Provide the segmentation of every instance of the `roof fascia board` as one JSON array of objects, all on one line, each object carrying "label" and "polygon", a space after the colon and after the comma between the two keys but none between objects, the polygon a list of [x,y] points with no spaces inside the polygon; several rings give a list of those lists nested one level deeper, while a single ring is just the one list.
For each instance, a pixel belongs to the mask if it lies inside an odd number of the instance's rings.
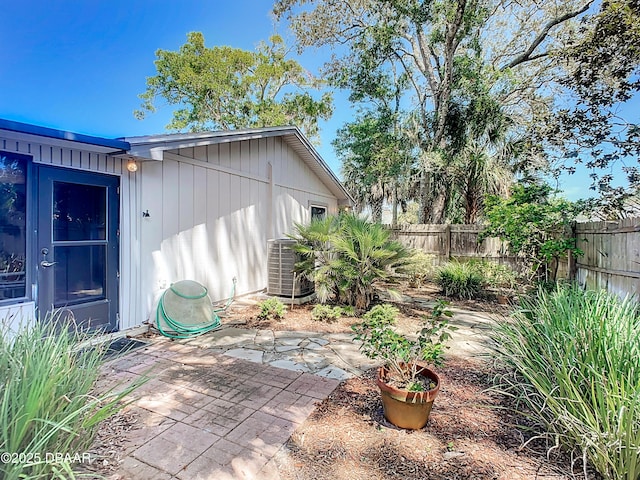
[{"label": "roof fascia board", "polygon": [[[207,132],[191,134],[178,134],[156,135],[137,137],[128,137],[123,139],[131,144],[131,153],[136,156],[145,156],[144,153],[149,152],[169,150],[174,150],[182,148],[189,148],[214,144],[251,140],[286,135],[288,132],[293,133],[296,127],[270,127],[272,128],[216,132]],[[149,156],[148,158],[162,159]]]},{"label": "roof fascia board", "polygon": [[130,149],[130,143],[117,139],[110,139],[82,134],[61,130],[29,124],[8,120],[0,119],[0,129],[9,132],[20,139],[60,146],[66,148],[78,148],[78,144],[83,145],[83,148],[101,153],[123,153]]}]

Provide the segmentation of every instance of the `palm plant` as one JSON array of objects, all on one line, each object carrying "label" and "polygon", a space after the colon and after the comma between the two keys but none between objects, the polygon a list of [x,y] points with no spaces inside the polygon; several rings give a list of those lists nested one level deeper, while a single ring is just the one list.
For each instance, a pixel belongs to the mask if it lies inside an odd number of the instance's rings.
[{"label": "palm plant", "polygon": [[395,272],[410,262],[411,252],[397,241],[391,239],[390,231],[380,224],[367,221],[352,214],[344,214],[340,216],[312,222],[306,226],[296,224],[297,234],[290,236],[298,242],[293,248],[303,259],[296,264],[296,271],[305,275],[311,280],[315,282],[318,296],[323,303],[331,299],[363,310],[367,309],[373,300],[377,284],[392,279]]}]

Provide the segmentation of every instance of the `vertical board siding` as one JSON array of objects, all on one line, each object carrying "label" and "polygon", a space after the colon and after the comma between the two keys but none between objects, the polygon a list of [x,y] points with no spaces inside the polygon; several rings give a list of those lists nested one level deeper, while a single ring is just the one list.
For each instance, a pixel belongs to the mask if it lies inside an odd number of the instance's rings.
[{"label": "vertical board siding", "polygon": [[36,142],[0,136],[0,146],[3,150],[32,155],[33,163],[120,176],[120,271],[119,298],[120,328],[124,329],[139,325],[146,319],[146,309],[143,310],[141,303],[140,240],[140,172],[133,174],[126,170],[125,162],[120,158],[81,149],[73,149],[47,144],[45,139],[41,142]]},{"label": "vertical board siding", "polygon": [[149,162],[144,165],[144,185],[140,210],[160,210],[142,222],[143,284],[147,316],[153,315],[158,297],[171,283],[185,279],[196,280],[206,286],[213,301],[226,300],[236,277],[238,295],[265,289],[267,285],[267,241],[273,232],[278,238],[292,231],[293,223],[310,221],[310,203],[327,205],[330,212],[337,212],[337,200],[300,158],[279,138],[265,138],[218,144],[170,152],[162,162]]}]

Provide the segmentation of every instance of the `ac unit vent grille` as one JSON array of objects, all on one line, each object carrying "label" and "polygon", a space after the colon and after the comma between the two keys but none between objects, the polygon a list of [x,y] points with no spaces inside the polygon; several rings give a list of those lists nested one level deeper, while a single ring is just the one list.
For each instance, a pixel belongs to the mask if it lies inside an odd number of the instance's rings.
[{"label": "ac unit vent grille", "polygon": [[268,282],[267,293],[271,295],[287,297],[299,297],[306,296],[314,292],[314,284],[302,276],[295,276],[295,286],[294,283],[294,275],[293,270],[296,262],[300,261],[299,255],[290,247],[297,242],[290,239],[276,239],[268,241]]}]

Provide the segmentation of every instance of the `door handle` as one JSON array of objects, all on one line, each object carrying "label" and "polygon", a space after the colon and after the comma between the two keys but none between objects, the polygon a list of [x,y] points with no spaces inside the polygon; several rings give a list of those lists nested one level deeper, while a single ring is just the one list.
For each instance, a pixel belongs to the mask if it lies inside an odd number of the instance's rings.
[{"label": "door handle", "polygon": [[51,262],[44,260],[40,263],[41,266],[47,268],[52,266],[56,264],[58,262]]}]

